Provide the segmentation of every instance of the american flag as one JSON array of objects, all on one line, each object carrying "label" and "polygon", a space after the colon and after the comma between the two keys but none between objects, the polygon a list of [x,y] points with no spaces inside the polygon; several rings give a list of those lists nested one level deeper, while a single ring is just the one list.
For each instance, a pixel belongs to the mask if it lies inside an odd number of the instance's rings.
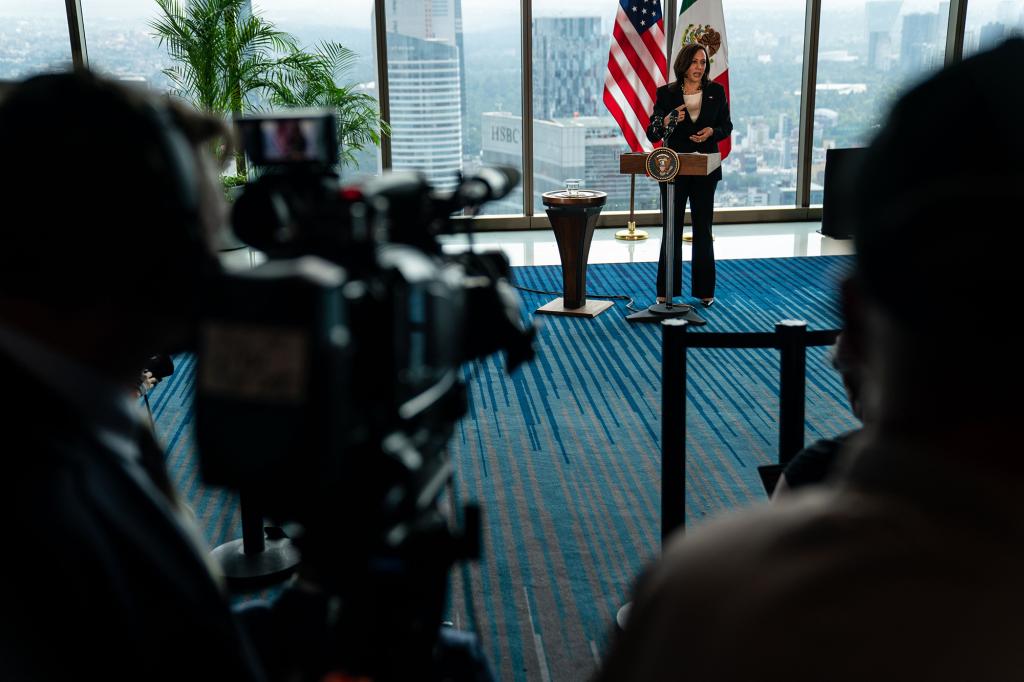
[{"label": "american flag", "polygon": [[603,100],[607,108],[618,123],[628,144],[633,152],[650,151],[655,147],[647,140],[645,132],[655,103],[656,89],[666,83],[667,67],[664,28],[660,0],[620,0],[616,16],[605,79]]}]

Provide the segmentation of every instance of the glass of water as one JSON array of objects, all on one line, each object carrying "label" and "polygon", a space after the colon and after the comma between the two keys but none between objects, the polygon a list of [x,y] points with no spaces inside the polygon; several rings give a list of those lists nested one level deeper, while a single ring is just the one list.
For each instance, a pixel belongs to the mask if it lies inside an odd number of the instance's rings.
[{"label": "glass of water", "polygon": [[581,180],[576,178],[571,178],[565,180],[566,191],[567,195],[572,196],[578,196],[580,187]]}]

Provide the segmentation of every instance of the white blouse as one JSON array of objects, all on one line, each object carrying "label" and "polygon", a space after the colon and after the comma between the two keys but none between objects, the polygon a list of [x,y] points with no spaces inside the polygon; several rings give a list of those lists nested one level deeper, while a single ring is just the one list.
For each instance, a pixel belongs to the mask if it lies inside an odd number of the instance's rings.
[{"label": "white blouse", "polygon": [[702,95],[701,91],[694,94],[683,94],[684,104],[692,122],[695,122],[699,116],[701,108]]}]

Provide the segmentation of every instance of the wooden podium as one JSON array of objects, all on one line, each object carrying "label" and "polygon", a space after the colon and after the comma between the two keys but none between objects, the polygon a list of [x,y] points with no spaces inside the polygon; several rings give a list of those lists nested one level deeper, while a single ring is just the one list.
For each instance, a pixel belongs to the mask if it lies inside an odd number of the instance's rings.
[{"label": "wooden podium", "polygon": [[[636,153],[631,152],[620,155],[620,174],[630,174],[630,196],[629,209],[630,213],[626,230],[621,230],[616,233],[616,239],[631,241],[648,239],[647,232],[636,229],[634,210],[635,180],[637,174],[646,174],[646,165],[649,154],[644,152]],[[721,166],[721,155],[717,153],[713,154],[690,153],[692,154],[678,154],[680,161],[679,175],[707,175]]]},{"label": "wooden podium", "polygon": [[[708,175],[721,166],[721,155],[717,153],[710,154],[690,153],[677,153],[680,162],[679,175]],[[639,153],[625,153],[620,156],[620,174],[646,174],[646,165],[648,153],[641,152]],[[631,214],[632,212],[632,200],[631,202]]]},{"label": "wooden podium", "polygon": [[556,299],[537,309],[537,313],[586,317],[592,318],[612,306],[612,301],[586,300],[586,272],[588,256],[595,227],[602,208],[606,202],[607,194],[603,192],[583,189],[571,194],[564,190],[543,193],[542,198],[555,235],[563,270],[563,297]]},{"label": "wooden podium", "polygon": [[675,178],[679,175],[701,176],[708,175],[721,165],[721,154],[708,154],[692,153],[680,154],[669,148],[661,147],[649,153],[626,154],[620,157],[620,166],[628,169],[634,176],[640,172],[665,185],[665,224],[663,230],[662,248],[665,266],[664,289],[661,293],[663,301],[652,305],[645,309],[627,316],[627,322],[655,322],[674,317],[682,317],[693,324],[702,325],[707,322],[695,313],[690,305],[674,303],[672,293],[673,274],[676,249],[680,248],[677,237],[680,226],[675,225]]}]

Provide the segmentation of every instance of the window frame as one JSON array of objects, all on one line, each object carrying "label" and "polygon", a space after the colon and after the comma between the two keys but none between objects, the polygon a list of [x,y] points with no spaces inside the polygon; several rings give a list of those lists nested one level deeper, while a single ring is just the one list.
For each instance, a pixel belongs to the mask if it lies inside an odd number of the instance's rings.
[{"label": "window frame", "polygon": [[[806,0],[802,66],[796,199],[793,207],[751,208],[716,208],[714,219],[718,224],[821,220],[821,207],[810,205],[813,122],[822,0]],[[523,202],[522,213],[517,215],[482,216],[475,218],[474,229],[482,231],[540,229],[551,228],[546,215],[535,214],[533,204],[533,145],[532,18],[533,0],[520,0],[520,15],[522,68],[522,166]],[[378,100],[381,119],[390,122],[391,116],[387,75],[386,0],[374,0]],[[968,0],[950,0],[944,60],[946,66],[962,60]],[[89,69],[87,40],[80,0],[65,0],[74,69]],[[663,0],[666,35],[673,35],[677,13],[677,0]],[[622,226],[628,218],[629,211],[602,212],[598,226]],[[661,225],[660,211],[635,212],[637,224],[643,226]],[[389,138],[383,137],[380,148],[382,169],[389,170],[392,166],[392,146]],[[667,59],[672,45],[667,45]]]}]

